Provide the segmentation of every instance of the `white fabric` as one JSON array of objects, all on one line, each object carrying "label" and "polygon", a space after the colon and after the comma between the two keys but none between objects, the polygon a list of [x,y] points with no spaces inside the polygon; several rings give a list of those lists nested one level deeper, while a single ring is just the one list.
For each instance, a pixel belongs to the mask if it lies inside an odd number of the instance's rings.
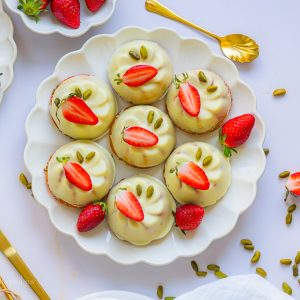
[{"label": "white fabric", "polygon": [[284,293],[280,290],[275,287],[266,280],[261,277],[257,275],[242,275],[238,276],[234,276],[223,279],[217,281],[200,287],[194,290],[176,298],[176,300],[293,300],[294,298]]}]

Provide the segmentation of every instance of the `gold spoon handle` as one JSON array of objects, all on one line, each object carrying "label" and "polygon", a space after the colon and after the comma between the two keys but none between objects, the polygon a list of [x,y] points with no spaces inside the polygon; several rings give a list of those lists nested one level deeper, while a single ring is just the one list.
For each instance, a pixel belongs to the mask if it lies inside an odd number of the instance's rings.
[{"label": "gold spoon handle", "polygon": [[204,29],[197,25],[183,18],[160,3],[156,0],[146,0],[145,5],[146,9],[151,12],[154,13],[158,14],[165,17],[182,23],[202,32],[203,33],[220,41],[220,37],[217,35]]}]

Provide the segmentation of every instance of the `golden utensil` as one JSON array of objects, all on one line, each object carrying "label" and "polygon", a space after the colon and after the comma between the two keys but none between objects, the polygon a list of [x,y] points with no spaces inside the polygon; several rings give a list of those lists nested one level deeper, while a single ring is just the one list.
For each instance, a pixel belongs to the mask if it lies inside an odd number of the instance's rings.
[{"label": "golden utensil", "polygon": [[[1,277],[0,278],[0,288],[5,291],[8,291],[8,289],[5,283]],[[13,296],[8,293],[4,293],[7,299],[10,300],[14,300]]]},{"label": "golden utensil", "polygon": [[15,249],[10,243],[6,237],[0,229],[0,250],[8,259],[22,276],[39,298],[39,299],[46,300],[50,300],[50,298],[46,292],[38,281],[25,263]]},{"label": "golden utensil", "polygon": [[242,34],[232,34],[224,36],[219,36],[202,28],[199,26],[183,18],[160,3],[156,0],[146,0],[145,5],[146,9],[149,11],[179,22],[180,22],[193,28],[217,40],[220,44],[221,49],[226,57],[234,61],[242,63],[250,62],[257,58],[259,54],[259,46],[254,40],[247,36]]}]

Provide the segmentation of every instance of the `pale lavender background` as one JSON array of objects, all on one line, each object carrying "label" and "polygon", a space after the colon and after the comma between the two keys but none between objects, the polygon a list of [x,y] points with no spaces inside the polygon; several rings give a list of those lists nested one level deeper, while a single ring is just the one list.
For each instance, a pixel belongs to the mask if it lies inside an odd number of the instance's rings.
[{"label": "pale lavender background", "polygon": [[[167,295],[178,295],[204,283],[216,280],[212,275],[204,279],[196,278],[190,268],[190,259],[180,259],[170,265],[162,267],[153,267],[142,264],[128,267],[118,265],[106,257],[88,255],[79,248],[72,239],[57,232],[50,222],[47,213],[18,182],[18,173],[24,170],[23,151],[26,140],[24,129],[25,118],[35,103],[35,91],[42,80],[51,74],[56,63],[64,54],[77,49],[91,36],[101,33],[112,33],[124,26],[137,25],[147,28],[162,26],[171,27],[184,36],[195,36],[207,41],[215,53],[220,53],[217,43],[184,26],[144,11],[144,0],[119,0],[115,13],[110,21],[101,28],[94,28],[81,38],[73,39],[63,37],[58,35],[42,36],[34,34],[25,28],[20,18],[11,14],[15,27],[15,38],[18,48],[18,56],[15,66],[15,80],[5,96],[0,108],[0,134],[1,138],[0,163],[0,227],[6,233],[53,299],[72,299],[90,293],[110,289],[122,289],[136,292],[155,297],[157,284],[163,283]],[[298,37],[300,25],[299,12],[300,6],[298,1],[264,0],[226,0],[202,1],[196,0],[162,0],[162,2],[205,27],[220,34],[242,32],[255,38],[261,47],[261,55],[253,64],[237,65],[242,79],[252,86],[257,96],[259,111],[266,123],[267,133],[265,144],[271,149],[265,173],[259,183],[257,198],[252,207],[242,216],[233,232],[225,238],[214,243],[207,251],[195,258],[202,267],[209,263],[218,263],[226,273],[233,275],[255,272],[255,268],[249,265],[250,254],[239,247],[239,240],[244,237],[252,238],[256,245],[262,252],[261,265],[269,272],[268,279],[279,287],[282,281],[288,281],[294,289],[294,295],[300,297],[300,287],[288,268],[279,266],[278,260],[283,257],[293,257],[295,252],[300,249],[299,229],[300,225],[300,212],[295,212],[293,225],[288,229],[284,223],[286,207],[283,202],[284,184],[277,179],[277,174],[284,169],[297,170],[300,166],[298,134],[299,122],[299,83],[298,60],[300,52],[300,41]],[[0,275],[4,277],[8,284],[25,299],[36,299],[33,294],[9,263],[0,254]],[[273,99],[272,90],[278,87],[285,87],[289,93],[283,98]]]}]

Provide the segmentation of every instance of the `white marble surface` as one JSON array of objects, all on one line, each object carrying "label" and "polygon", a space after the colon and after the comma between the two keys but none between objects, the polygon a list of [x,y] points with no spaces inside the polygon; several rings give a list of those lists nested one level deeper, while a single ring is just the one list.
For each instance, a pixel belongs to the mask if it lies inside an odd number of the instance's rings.
[{"label": "white marble surface", "polygon": [[[105,257],[97,257],[86,254],[68,237],[62,235],[55,230],[49,220],[46,212],[17,181],[18,173],[24,170],[23,151],[26,139],[24,129],[25,118],[35,102],[35,92],[40,82],[53,71],[54,66],[59,58],[70,51],[78,49],[90,37],[99,33],[111,33],[126,25],[136,25],[152,28],[158,26],[170,27],[187,36],[197,36],[206,40],[215,52],[220,53],[218,45],[209,39],[184,26],[144,11],[144,0],[119,0],[116,11],[110,22],[101,28],[95,28],[81,38],[69,39],[58,35],[40,36],[29,31],[24,26],[20,18],[11,14],[15,27],[15,38],[18,48],[18,56],[15,66],[15,80],[5,95],[0,108],[1,163],[0,184],[0,226],[54,300],[71,299],[90,293],[110,289],[121,289],[136,292],[155,297],[157,284],[163,283],[167,295],[178,295],[202,284],[216,279],[211,275],[204,279],[197,278],[190,269],[190,258],[182,258],[167,266],[161,267],[153,267],[142,264],[128,267],[118,265]],[[294,257],[295,252],[300,249],[299,231],[300,221],[300,210],[295,212],[293,224],[288,229],[285,224],[284,183],[277,179],[277,174],[284,169],[296,171],[300,164],[297,132],[299,107],[299,80],[297,60],[300,50],[300,41],[297,37],[300,20],[298,16],[300,5],[298,1],[285,2],[280,0],[253,1],[221,0],[208,1],[190,0],[183,1],[163,0],[161,1],[189,18],[218,33],[242,32],[254,37],[261,46],[261,56],[254,62],[247,65],[238,65],[242,79],[253,87],[257,95],[259,112],[265,120],[267,128],[267,135],[265,145],[271,149],[265,173],[259,183],[257,197],[254,204],[240,219],[237,226],[231,234],[221,240],[215,242],[207,251],[195,258],[201,266],[214,262],[220,264],[226,273],[234,275],[254,272],[255,268],[249,264],[250,254],[240,247],[239,240],[244,237],[250,237],[262,252],[261,265],[269,272],[268,279],[278,287],[285,280],[294,288],[294,295],[300,299],[300,287],[288,268],[279,266],[278,260],[283,257]],[[11,289],[17,292],[25,299],[35,299],[35,296],[4,257],[0,255],[0,272]],[[272,95],[273,88],[284,87],[289,91],[285,97],[274,99]]]}]

